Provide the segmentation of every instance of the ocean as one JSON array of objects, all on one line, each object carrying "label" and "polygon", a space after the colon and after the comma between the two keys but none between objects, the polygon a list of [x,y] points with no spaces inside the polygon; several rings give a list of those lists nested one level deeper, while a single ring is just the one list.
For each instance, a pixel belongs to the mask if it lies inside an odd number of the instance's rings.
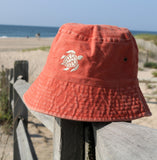
[{"label": "ocean", "polygon": [[[40,37],[54,37],[56,35],[59,28],[60,27],[48,27],[32,26],[28,26],[12,25],[0,25],[0,38],[13,37],[36,37],[34,36],[38,33],[40,33]],[[131,31],[133,35],[146,33],[151,34],[157,34],[157,32],[143,31],[135,31],[131,30]]]},{"label": "ocean", "polygon": [[32,26],[28,26],[12,25],[0,25],[0,38],[11,37],[36,37],[34,36],[38,33],[40,33],[40,37],[54,37],[56,34],[59,28],[60,27],[48,27]]}]

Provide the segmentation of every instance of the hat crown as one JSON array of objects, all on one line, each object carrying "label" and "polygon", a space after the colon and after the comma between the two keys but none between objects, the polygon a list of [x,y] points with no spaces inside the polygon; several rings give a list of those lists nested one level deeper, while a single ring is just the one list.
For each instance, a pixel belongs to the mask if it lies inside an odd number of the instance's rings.
[{"label": "hat crown", "polygon": [[106,25],[89,25],[74,23],[68,23],[63,25],[62,25],[58,32],[60,32],[72,35],[69,37],[72,37],[76,39],[85,40],[90,40],[94,39],[97,41],[116,42],[117,40],[117,42],[121,40],[122,41],[131,39],[130,38],[131,34],[127,28],[121,28],[116,26]]},{"label": "hat crown", "polygon": [[50,50],[50,53],[47,60],[46,69],[48,75],[53,77],[71,82],[81,83],[85,84],[94,85],[105,85],[105,81],[111,81],[111,84],[114,81],[124,80],[125,81],[131,79],[137,79],[137,74],[138,52],[136,44],[134,39],[128,29],[116,27],[117,26],[101,25],[87,25],[79,24],[69,23],[62,26],[59,30],[54,40]]}]

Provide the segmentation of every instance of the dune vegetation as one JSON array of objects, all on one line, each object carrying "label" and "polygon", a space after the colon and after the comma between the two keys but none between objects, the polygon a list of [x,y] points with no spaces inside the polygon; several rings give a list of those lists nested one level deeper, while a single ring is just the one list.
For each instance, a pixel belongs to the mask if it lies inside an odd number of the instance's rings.
[{"label": "dune vegetation", "polygon": [[153,41],[154,44],[157,45],[157,35],[153,34],[138,34],[134,36],[136,39],[142,39],[148,41]]},{"label": "dune vegetation", "polygon": [[50,46],[40,46],[42,47],[32,48],[24,49],[22,50],[23,52],[34,51],[40,50],[45,51],[49,51],[50,50]]},{"label": "dune vegetation", "polygon": [[6,73],[3,69],[0,73],[0,125],[2,125],[4,130],[6,133],[10,133],[12,128],[12,112],[10,107],[9,106],[9,102],[8,98],[9,94],[8,90],[9,90],[8,84],[6,82]]}]

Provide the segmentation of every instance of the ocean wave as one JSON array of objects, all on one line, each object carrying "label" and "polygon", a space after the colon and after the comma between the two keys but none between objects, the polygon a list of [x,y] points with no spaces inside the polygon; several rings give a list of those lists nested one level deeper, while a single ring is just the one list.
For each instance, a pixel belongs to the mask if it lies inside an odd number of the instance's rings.
[{"label": "ocean wave", "polygon": [[6,36],[0,36],[0,38],[9,38]]}]

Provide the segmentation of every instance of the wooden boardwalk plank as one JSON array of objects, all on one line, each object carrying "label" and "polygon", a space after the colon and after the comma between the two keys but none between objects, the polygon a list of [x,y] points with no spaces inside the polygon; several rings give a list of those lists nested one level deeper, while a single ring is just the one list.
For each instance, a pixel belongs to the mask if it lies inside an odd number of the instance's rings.
[{"label": "wooden boardwalk plank", "polygon": [[20,120],[18,124],[18,126],[16,130],[18,143],[20,154],[20,156],[21,160],[37,160],[37,159],[32,143],[27,132],[26,131],[25,127],[22,120]]},{"label": "wooden boardwalk plank", "polygon": [[[42,123],[52,132],[53,132],[53,124],[54,118],[55,117],[51,116],[37,112],[36,112],[32,110],[31,110],[26,106],[29,111]],[[21,98],[23,102],[24,104],[23,97],[24,93],[27,91],[30,86],[30,84],[23,80],[20,79],[16,81],[14,85],[14,87],[20,98]]]},{"label": "wooden boardwalk plank", "polygon": [[114,122],[109,124],[101,123],[93,123],[94,130],[95,134],[96,150],[96,154],[97,160],[156,160],[157,158],[157,130],[155,129],[150,128],[133,124],[124,122]]}]

